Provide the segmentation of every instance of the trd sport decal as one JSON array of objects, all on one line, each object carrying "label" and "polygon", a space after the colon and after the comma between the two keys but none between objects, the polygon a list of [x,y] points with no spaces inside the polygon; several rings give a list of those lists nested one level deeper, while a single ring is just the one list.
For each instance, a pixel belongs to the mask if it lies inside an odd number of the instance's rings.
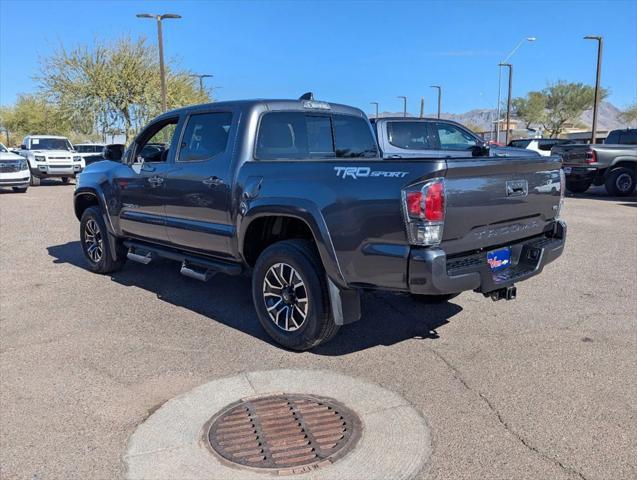
[{"label": "trd sport decal", "polygon": [[356,167],[346,166],[344,167],[334,167],[337,176],[344,179],[349,177],[354,179],[372,177],[397,178],[404,178],[409,172],[391,171],[386,171],[372,170],[368,167]]}]

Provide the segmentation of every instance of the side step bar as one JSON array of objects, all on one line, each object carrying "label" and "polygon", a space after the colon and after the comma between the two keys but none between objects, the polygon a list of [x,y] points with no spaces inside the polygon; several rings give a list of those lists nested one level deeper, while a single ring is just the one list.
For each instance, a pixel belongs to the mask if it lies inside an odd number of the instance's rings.
[{"label": "side step bar", "polygon": [[130,240],[124,242],[124,244],[129,250],[127,258],[147,265],[155,256],[177,261],[182,262],[181,273],[192,278],[200,280],[208,280],[215,272],[219,272],[230,275],[238,275],[242,273],[243,269],[241,264],[222,260],[202,257],[167,248],[160,247]]}]

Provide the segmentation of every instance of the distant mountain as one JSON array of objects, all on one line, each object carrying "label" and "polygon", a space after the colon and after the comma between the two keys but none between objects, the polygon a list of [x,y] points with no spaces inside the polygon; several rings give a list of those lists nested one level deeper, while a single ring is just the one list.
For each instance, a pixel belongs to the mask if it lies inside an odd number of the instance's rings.
[{"label": "distant mountain", "polygon": [[[496,113],[495,109],[474,109],[464,113],[456,114],[444,112],[441,115],[442,118],[453,120],[467,126],[478,127],[480,131],[488,131],[493,128],[492,123],[496,117]],[[620,119],[620,110],[612,104],[608,102],[602,102],[598,110],[598,130],[609,130],[626,127],[626,123]],[[579,121],[584,125],[590,126],[592,123],[592,109],[586,111],[580,116]],[[378,117],[385,117],[390,116],[403,117],[403,112],[381,112]],[[368,114],[371,119],[375,114]],[[415,117],[408,113],[407,117]],[[505,112],[501,113],[504,117]],[[431,113],[426,116],[430,117]]]}]

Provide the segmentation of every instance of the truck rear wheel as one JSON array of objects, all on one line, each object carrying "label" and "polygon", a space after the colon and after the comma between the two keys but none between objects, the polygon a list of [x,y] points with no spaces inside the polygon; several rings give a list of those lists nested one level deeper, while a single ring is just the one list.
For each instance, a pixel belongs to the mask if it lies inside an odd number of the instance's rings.
[{"label": "truck rear wheel", "polygon": [[257,260],[252,279],[252,288],[253,300],[260,323],[274,341],[287,348],[299,351],[307,350],[327,341],[337,333],[339,326],[335,323],[331,312],[325,271],[313,244],[306,240],[286,240],[275,243],[264,250]]},{"label": "truck rear wheel", "polygon": [[608,194],[615,196],[623,196],[630,195],[635,190],[636,184],[636,172],[630,169],[621,167],[611,171],[605,182],[605,188]]},{"label": "truck rear wheel", "polygon": [[105,274],[120,270],[124,265],[126,258],[125,248],[118,244],[117,258],[115,260],[108,237],[108,233],[99,207],[94,206],[86,209],[81,217],[80,228],[80,239],[82,248],[89,267],[93,272]]},{"label": "truck rear wheel", "polygon": [[576,181],[570,180],[566,180],[566,188],[569,192],[577,194],[586,192],[590,187],[592,182],[585,180]]}]

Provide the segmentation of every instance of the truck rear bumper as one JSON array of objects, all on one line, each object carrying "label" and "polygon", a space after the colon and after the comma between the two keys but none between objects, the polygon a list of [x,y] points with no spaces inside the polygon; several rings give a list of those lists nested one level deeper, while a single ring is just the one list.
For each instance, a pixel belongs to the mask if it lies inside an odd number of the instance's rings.
[{"label": "truck rear bumper", "polygon": [[522,240],[511,244],[511,266],[504,270],[493,272],[487,262],[487,252],[485,251],[447,258],[446,253],[441,249],[411,249],[409,261],[409,289],[412,294],[436,295],[460,292],[470,290],[487,293],[507,287],[540,273],[545,265],[551,262],[561,255],[565,246],[566,224],[562,221],[556,221],[553,230],[543,235]]},{"label": "truck rear bumper", "polygon": [[586,167],[578,166],[564,165],[564,169],[566,177],[569,181],[592,181],[594,178],[598,169],[595,167]]}]

